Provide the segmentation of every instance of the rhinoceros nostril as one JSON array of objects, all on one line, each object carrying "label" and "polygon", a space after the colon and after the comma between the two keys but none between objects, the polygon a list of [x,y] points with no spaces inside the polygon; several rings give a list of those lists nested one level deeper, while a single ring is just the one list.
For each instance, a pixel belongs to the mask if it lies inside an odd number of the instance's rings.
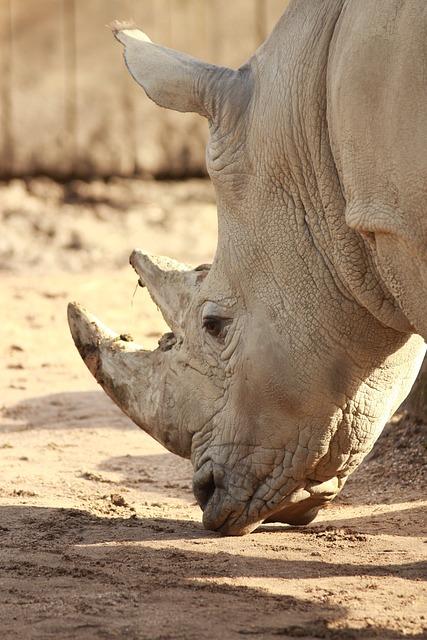
[{"label": "rhinoceros nostril", "polygon": [[214,493],[216,488],[212,472],[207,477],[202,480],[196,480],[193,484],[193,491],[197,501],[203,511]]}]

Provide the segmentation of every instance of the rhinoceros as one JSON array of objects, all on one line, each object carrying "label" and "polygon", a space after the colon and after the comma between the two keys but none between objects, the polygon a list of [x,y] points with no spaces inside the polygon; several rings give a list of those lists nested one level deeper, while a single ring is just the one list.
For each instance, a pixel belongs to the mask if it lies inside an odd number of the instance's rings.
[{"label": "rhinoceros", "polygon": [[115,24],[115,36],[124,46],[125,63],[134,79],[159,106],[184,112],[195,112],[208,119],[211,132],[205,159],[217,195],[219,230],[214,264],[195,269],[136,249],[129,260],[172,330],[152,353],[110,330],[76,303],[69,306],[69,321],[74,341],[87,366],[110,397],[138,425],[170,450],[193,461],[193,492],[202,509],[204,527],[230,536],[251,532],[263,521],[303,525],[313,520],[321,507],[334,498],[371,448],[386,422],[411,389],[424,355],[427,332],[427,4],[418,0],[293,0],[267,41],[237,70],[212,65],[154,43],[134,25]]}]

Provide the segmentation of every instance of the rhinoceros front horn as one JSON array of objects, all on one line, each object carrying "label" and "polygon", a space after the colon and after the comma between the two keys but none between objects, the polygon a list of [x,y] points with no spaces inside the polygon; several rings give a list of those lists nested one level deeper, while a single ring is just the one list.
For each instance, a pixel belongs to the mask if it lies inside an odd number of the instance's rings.
[{"label": "rhinoceros front horn", "polygon": [[68,307],[68,322],[74,342],[84,362],[104,390],[110,397],[131,420],[171,451],[184,457],[189,456],[189,444],[184,436],[171,423],[171,417],[167,415],[167,409],[170,404],[170,399],[164,396],[171,387],[165,383],[168,367],[164,360],[168,355],[159,349],[153,352],[145,350],[125,335],[120,335],[112,331],[81,306],[71,302]]}]

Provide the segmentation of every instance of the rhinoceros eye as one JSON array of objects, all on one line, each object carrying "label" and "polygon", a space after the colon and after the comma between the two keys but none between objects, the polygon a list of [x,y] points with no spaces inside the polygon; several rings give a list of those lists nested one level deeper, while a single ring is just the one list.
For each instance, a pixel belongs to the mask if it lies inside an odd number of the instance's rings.
[{"label": "rhinoceros eye", "polygon": [[207,316],[203,318],[202,326],[204,330],[210,335],[216,338],[224,338],[229,321],[223,318],[218,317],[214,316]]}]

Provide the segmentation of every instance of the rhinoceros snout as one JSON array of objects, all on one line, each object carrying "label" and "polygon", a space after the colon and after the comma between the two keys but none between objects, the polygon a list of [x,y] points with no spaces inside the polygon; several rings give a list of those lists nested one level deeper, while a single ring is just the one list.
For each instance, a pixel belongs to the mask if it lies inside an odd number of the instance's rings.
[{"label": "rhinoceros snout", "polygon": [[229,503],[232,502],[225,487],[226,481],[224,471],[221,467],[214,465],[212,461],[208,460],[196,471],[193,477],[193,492],[197,501],[203,512],[203,524],[206,529],[220,532],[224,535],[236,535],[229,531],[228,525],[228,521],[233,512],[233,506]]},{"label": "rhinoceros snout", "polygon": [[297,488],[281,500],[279,505],[274,508],[271,504],[269,509],[259,501],[257,511],[256,490],[249,496],[243,493],[235,495],[236,483],[231,480],[223,467],[208,460],[196,471],[193,480],[193,491],[198,503],[203,511],[203,523],[206,528],[225,535],[237,536],[249,533],[262,523],[283,523],[294,526],[300,526],[307,525],[315,519],[320,509],[338,493],[340,484],[344,482],[335,477],[323,482],[309,480],[305,488],[301,487]]}]

